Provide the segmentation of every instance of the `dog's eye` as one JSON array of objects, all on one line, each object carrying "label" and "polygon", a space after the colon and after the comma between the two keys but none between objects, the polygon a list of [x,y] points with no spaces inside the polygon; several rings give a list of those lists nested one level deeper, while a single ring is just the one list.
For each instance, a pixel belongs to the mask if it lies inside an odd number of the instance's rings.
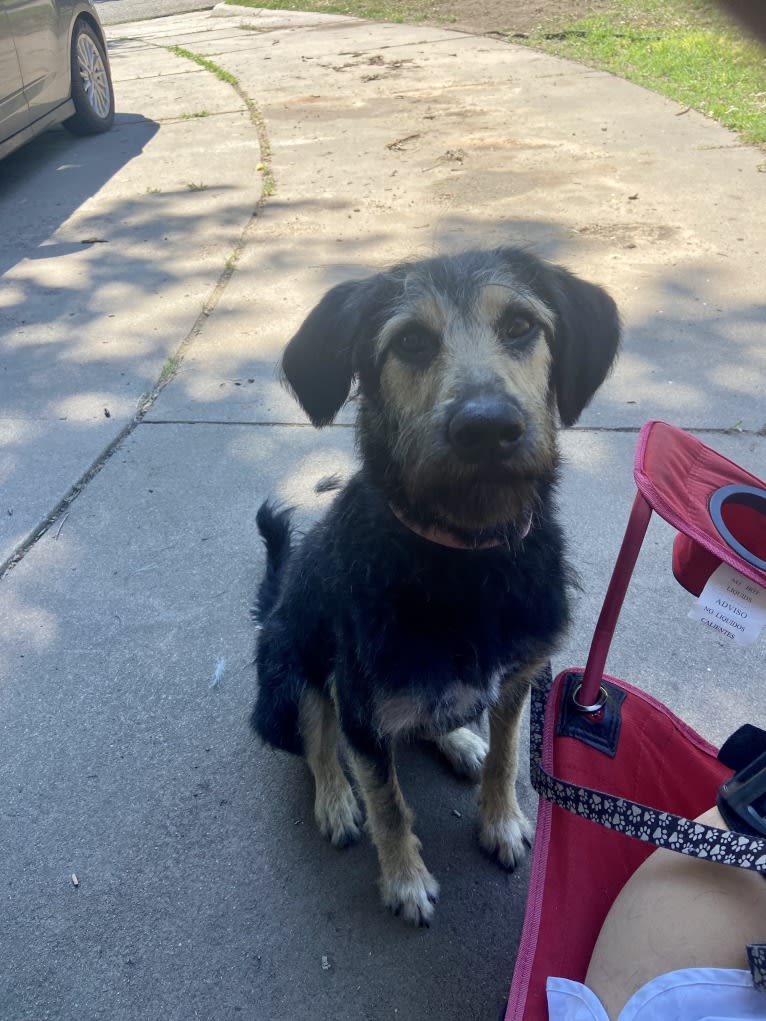
[{"label": "dog's eye", "polygon": [[401,331],[393,340],[392,346],[396,353],[407,360],[421,362],[433,356],[438,346],[438,339],[429,329],[413,326]]},{"label": "dog's eye", "polygon": [[517,348],[523,347],[525,343],[533,338],[537,331],[537,324],[525,315],[510,315],[499,322],[497,329],[500,339],[511,346]]},{"label": "dog's eye", "polygon": [[532,331],[532,324],[521,315],[516,315],[511,321],[502,325],[502,334],[510,340],[520,340]]}]

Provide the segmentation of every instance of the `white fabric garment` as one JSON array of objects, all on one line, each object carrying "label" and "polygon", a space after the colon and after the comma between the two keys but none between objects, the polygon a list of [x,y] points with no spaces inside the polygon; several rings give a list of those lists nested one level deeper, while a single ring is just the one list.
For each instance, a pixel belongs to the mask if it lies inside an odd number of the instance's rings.
[{"label": "white fabric garment", "polygon": [[[694,968],[670,972],[652,979],[632,996],[619,1015],[617,1021],[766,1021],[766,994],[755,989],[749,971],[706,968]],[[549,1021],[609,1021],[608,1016],[597,996],[582,984],[565,979],[552,977],[547,980]]]}]

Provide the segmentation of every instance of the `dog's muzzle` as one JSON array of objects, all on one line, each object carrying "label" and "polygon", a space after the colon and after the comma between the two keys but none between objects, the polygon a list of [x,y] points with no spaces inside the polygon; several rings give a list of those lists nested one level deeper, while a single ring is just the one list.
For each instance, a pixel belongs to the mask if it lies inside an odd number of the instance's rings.
[{"label": "dog's muzzle", "polygon": [[447,420],[447,433],[450,447],[461,460],[473,464],[502,462],[513,456],[516,447],[526,430],[525,418],[519,405],[507,396],[491,394],[474,396],[455,403],[454,409]]}]

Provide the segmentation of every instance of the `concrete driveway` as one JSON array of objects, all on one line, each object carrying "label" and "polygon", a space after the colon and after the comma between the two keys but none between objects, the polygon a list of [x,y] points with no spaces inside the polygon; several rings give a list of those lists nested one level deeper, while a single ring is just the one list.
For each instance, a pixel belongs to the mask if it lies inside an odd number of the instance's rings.
[{"label": "concrete driveway", "polygon": [[[9,1021],[248,1019],[496,1019],[504,1005],[518,941],[529,872],[504,875],[477,850],[475,794],[418,745],[407,749],[400,769],[429,867],[442,883],[434,927],[417,932],[385,914],[377,899],[375,854],[367,840],[341,854],[323,843],[311,822],[312,789],[302,762],[259,748],[245,725],[255,686],[248,610],[262,561],[253,514],[267,493],[298,503],[305,521],[320,508],[316,479],[353,466],[351,416],[317,434],[278,385],[273,367],[284,342],[326,286],[404,257],[515,240],[609,287],[622,308],[627,333],[620,366],[576,427],[564,435],[563,515],[583,584],[571,638],[554,666],[582,665],[633,495],[632,458],[639,424],[655,416],[698,432],[704,440],[761,477],[766,465],[762,272],[766,226],[752,211],[763,206],[763,156],[710,121],[615,78],[498,41],[429,28],[364,23],[336,17],[226,9],[116,26],[109,33],[119,115],[110,135],[84,140],[53,131],[0,164],[0,327],[0,768],[4,795],[0,812],[0,1017]],[[685,618],[693,602],[670,576],[670,528],[653,522],[608,665],[611,672],[648,688],[714,742],[747,720],[763,724],[763,644],[735,652]],[[179,46],[235,76],[235,85],[169,49]]]}]

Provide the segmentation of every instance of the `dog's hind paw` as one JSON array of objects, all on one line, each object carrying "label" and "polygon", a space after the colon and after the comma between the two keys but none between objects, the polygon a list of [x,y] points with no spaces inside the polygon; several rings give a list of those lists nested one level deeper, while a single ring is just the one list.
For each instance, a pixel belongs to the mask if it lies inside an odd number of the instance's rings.
[{"label": "dog's hind paw", "polygon": [[455,773],[476,783],[481,779],[484,762],[488,751],[488,745],[485,739],[467,727],[461,727],[453,731],[443,735],[436,739],[437,746],[450,764]]},{"label": "dog's hind paw", "polygon": [[438,898],[439,885],[423,864],[416,871],[408,876],[390,877],[382,877],[381,884],[383,903],[395,915],[414,925],[428,927],[434,912],[434,906]]},{"label": "dog's hind paw", "polygon": [[347,782],[343,787],[329,787],[317,792],[315,802],[315,818],[320,831],[336,848],[343,848],[357,841],[361,835],[362,815],[361,810],[351,787]]},{"label": "dog's hind paw", "polygon": [[480,846],[505,868],[512,871],[525,857],[534,835],[534,827],[524,814],[519,811],[505,818],[494,821],[482,821],[479,838]]}]

